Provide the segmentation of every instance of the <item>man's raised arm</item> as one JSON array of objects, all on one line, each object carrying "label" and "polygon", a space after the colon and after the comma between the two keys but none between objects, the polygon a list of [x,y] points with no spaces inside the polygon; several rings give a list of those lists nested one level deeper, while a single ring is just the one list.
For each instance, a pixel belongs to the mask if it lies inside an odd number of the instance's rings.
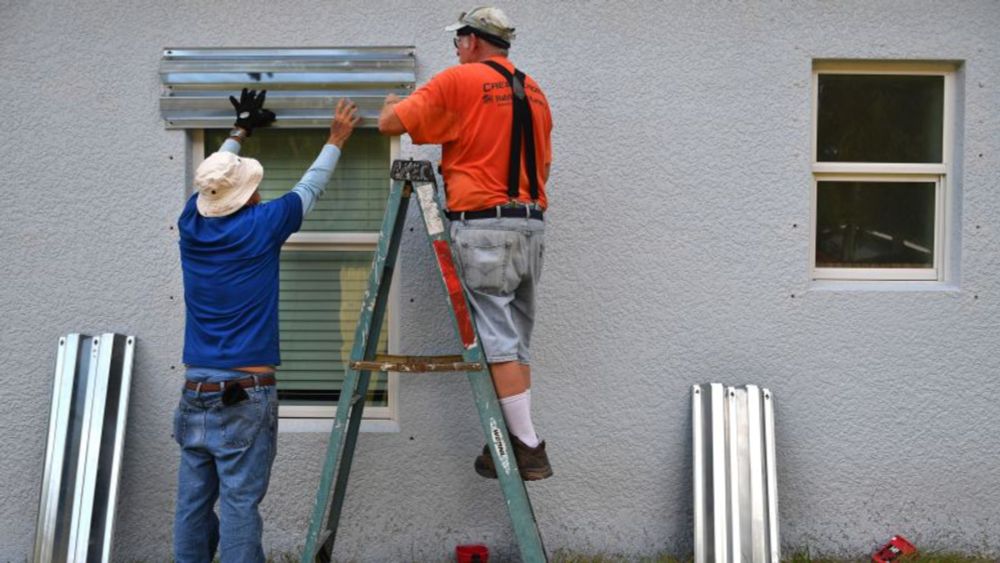
[{"label": "man's raised arm", "polygon": [[323,194],[339,159],[343,145],[351,135],[355,126],[360,122],[360,118],[357,114],[357,106],[349,100],[341,99],[336,106],[330,127],[329,137],[317,158],[292,190],[301,197],[303,204],[303,215],[308,214],[313,208],[317,199]]},{"label": "man's raised arm", "polygon": [[399,97],[394,94],[389,94],[386,98],[379,117],[378,124],[379,131],[385,135],[394,136],[401,135],[407,132],[405,126],[394,111],[394,106],[400,102]]}]

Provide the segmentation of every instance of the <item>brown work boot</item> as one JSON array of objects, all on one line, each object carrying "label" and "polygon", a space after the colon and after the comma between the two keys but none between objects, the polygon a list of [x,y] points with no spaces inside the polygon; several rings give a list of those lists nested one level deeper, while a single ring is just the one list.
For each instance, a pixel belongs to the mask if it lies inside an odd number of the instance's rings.
[{"label": "brown work boot", "polygon": [[[536,448],[529,448],[514,435],[510,435],[520,474],[523,480],[528,481],[541,480],[552,476],[553,472],[547,457],[544,440]],[[497,479],[497,475],[491,454],[487,444],[483,449],[483,453],[476,458],[474,466],[477,474],[487,478]]]}]

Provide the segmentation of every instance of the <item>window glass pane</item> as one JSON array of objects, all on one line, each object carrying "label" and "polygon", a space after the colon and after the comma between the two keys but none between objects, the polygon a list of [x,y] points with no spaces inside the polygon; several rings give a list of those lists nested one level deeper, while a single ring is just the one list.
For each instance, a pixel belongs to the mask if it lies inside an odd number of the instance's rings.
[{"label": "window glass pane", "polygon": [[942,163],[944,96],[944,76],[820,74],[818,78],[817,162],[867,162]]},{"label": "window glass pane", "polygon": [[933,268],[935,196],[935,182],[856,182],[822,181],[818,183],[816,249],[816,267],[859,268],[866,267],[889,268]]},{"label": "window glass pane", "polygon": [[[351,232],[379,230],[389,189],[389,139],[373,129],[359,129],[354,131],[343,152],[326,191],[303,223],[302,232]],[[295,185],[315,159],[328,137],[328,131],[317,129],[259,129],[243,145],[239,154],[260,160],[264,168],[264,175],[260,189],[262,198],[266,201],[283,195]],[[208,130],[205,136],[206,155],[218,149],[227,136],[228,131]]]},{"label": "window glass pane", "polygon": [[[282,362],[279,372],[279,395],[284,400],[302,400],[296,404],[321,401],[332,401],[338,398],[346,364],[349,360],[357,322],[374,252],[283,251],[281,255],[279,312]],[[367,405],[384,407],[387,403],[386,373],[372,373]],[[378,347],[378,353],[387,353],[388,323],[383,321]]]}]

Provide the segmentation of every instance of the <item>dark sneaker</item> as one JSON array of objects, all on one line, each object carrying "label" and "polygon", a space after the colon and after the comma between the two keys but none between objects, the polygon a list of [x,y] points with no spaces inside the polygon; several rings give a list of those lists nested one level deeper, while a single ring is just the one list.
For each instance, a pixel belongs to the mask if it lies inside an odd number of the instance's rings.
[{"label": "dark sneaker", "polygon": [[[510,435],[520,474],[523,480],[528,481],[541,480],[552,476],[553,472],[547,457],[544,440],[536,448],[529,448],[515,436]],[[476,473],[483,477],[496,479],[497,475],[491,454],[487,445],[483,449],[483,453],[477,457],[474,464]]]}]

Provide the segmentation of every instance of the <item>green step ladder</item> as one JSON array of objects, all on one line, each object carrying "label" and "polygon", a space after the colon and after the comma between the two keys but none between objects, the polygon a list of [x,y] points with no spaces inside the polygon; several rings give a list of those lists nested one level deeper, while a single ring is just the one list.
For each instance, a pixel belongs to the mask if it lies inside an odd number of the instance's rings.
[{"label": "green step ladder", "polygon": [[[306,563],[331,561],[332,553],[371,374],[375,371],[415,372],[467,371],[476,404],[519,546],[522,560],[529,563],[539,563],[548,561],[527,492],[518,471],[507,429],[491,379],[489,369],[451,251],[451,245],[442,210],[437,197],[437,186],[431,161],[394,160],[391,170],[392,184],[351,353],[339,399],[319,487],[301,560]],[[415,192],[428,237],[431,242],[463,350],[462,355],[425,357],[376,355],[376,351],[409,201]]]}]

